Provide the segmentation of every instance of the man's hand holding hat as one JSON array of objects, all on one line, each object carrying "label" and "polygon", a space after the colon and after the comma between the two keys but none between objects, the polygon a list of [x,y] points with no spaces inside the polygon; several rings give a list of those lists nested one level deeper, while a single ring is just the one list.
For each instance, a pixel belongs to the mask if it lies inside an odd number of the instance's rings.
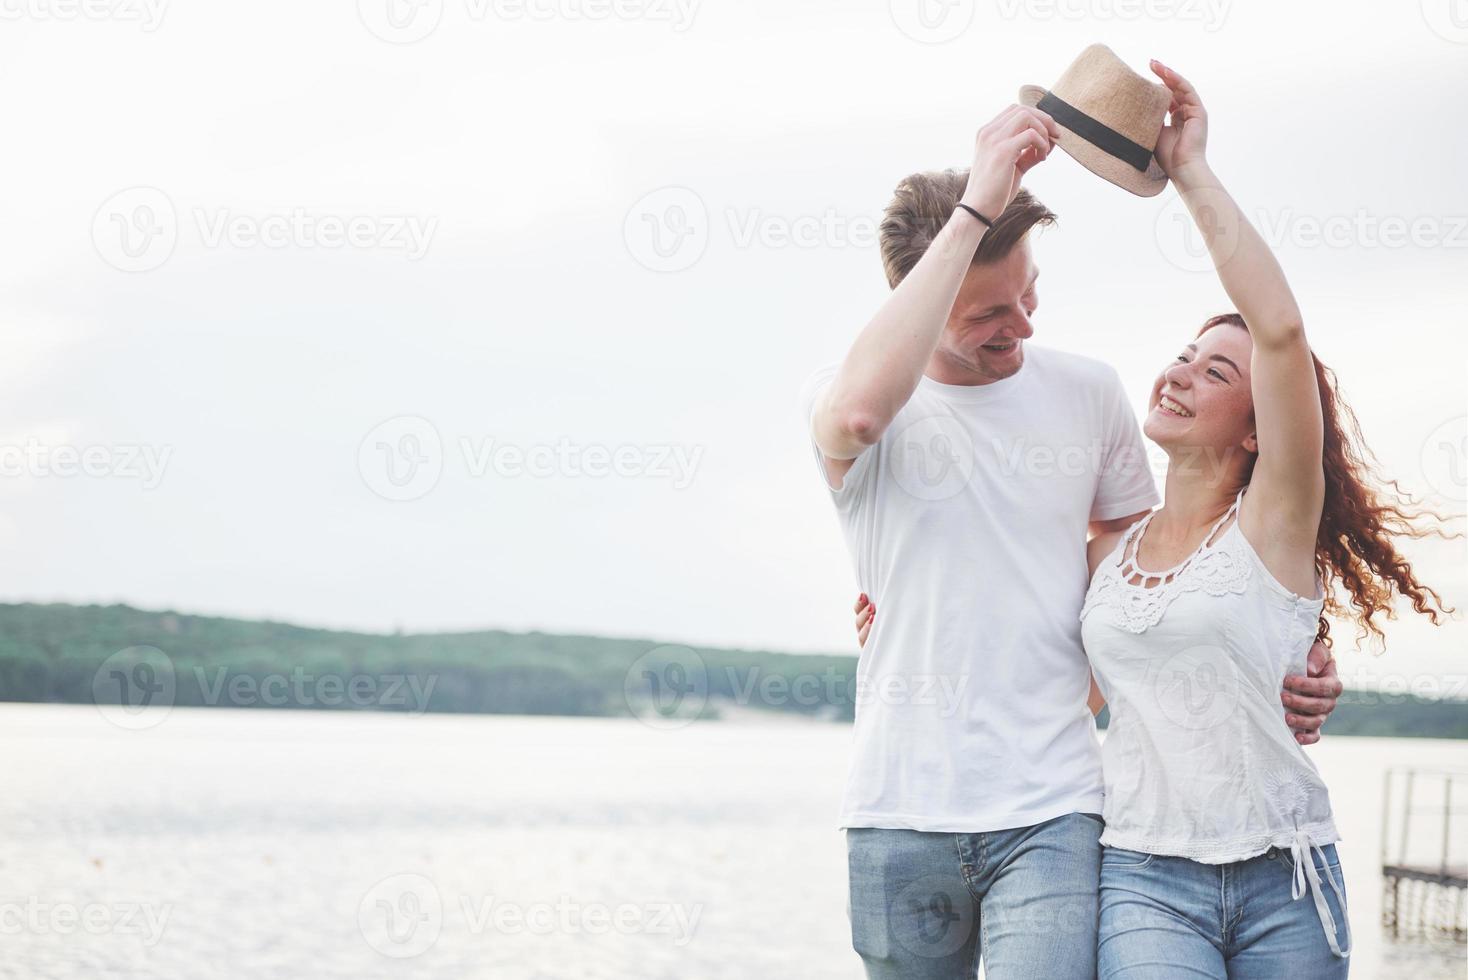
[{"label": "man's hand holding hat", "polygon": [[996,220],[1018,191],[1024,174],[1047,157],[1061,135],[1053,119],[1045,112],[1029,107],[1012,104],[981,129],[976,136],[973,162],[961,203],[977,211],[990,221]]}]

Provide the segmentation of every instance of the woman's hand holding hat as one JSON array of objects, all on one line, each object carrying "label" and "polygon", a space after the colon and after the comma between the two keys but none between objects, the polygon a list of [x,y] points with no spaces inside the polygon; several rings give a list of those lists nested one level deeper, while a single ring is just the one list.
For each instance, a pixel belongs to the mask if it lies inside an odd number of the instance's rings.
[{"label": "woman's hand holding hat", "polygon": [[1183,77],[1154,58],[1149,65],[1170,91],[1173,99],[1169,108],[1169,121],[1159,134],[1155,151],[1155,157],[1169,177],[1176,181],[1181,173],[1206,163],[1207,115],[1196,89]]}]

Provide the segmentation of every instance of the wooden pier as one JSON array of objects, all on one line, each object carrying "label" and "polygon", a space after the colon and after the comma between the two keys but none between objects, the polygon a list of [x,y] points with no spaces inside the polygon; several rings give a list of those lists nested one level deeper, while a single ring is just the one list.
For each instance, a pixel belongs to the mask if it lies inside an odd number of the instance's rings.
[{"label": "wooden pier", "polygon": [[1391,768],[1384,774],[1381,856],[1384,891],[1382,907],[1383,926],[1394,939],[1421,940],[1437,945],[1454,945],[1468,943],[1468,841],[1468,771],[1455,771]]}]

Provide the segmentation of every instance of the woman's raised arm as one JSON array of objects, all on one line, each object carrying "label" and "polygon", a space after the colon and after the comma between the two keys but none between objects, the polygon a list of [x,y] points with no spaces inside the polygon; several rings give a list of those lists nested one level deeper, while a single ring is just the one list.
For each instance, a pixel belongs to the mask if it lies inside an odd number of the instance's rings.
[{"label": "woman's raised arm", "polygon": [[1207,116],[1196,88],[1173,70],[1154,60],[1150,66],[1172,93],[1169,125],[1159,134],[1156,159],[1176,185],[1206,243],[1222,285],[1247,325],[1254,346],[1250,370],[1258,455],[1251,481],[1251,493],[1267,515],[1271,532],[1312,547],[1317,535],[1324,495],[1322,411],[1313,355],[1305,335],[1301,313],[1283,272],[1272,251],[1223,186],[1206,161]]}]

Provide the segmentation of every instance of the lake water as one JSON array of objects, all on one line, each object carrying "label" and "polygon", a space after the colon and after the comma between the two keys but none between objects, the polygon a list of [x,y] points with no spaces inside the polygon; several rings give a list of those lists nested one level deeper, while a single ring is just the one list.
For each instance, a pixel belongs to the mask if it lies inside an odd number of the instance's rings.
[{"label": "lake water", "polygon": [[[151,729],[124,731],[88,707],[2,704],[0,726],[10,763],[0,803],[0,977],[31,977],[516,978],[861,978],[846,924],[844,842],[833,823],[847,757],[849,727],[816,723],[699,724],[669,732],[622,720],[177,709]],[[1380,926],[1380,777],[1385,766],[1464,767],[1468,742],[1330,737],[1309,750],[1332,787],[1355,935],[1354,977],[1464,977],[1464,950],[1385,942]]]}]

